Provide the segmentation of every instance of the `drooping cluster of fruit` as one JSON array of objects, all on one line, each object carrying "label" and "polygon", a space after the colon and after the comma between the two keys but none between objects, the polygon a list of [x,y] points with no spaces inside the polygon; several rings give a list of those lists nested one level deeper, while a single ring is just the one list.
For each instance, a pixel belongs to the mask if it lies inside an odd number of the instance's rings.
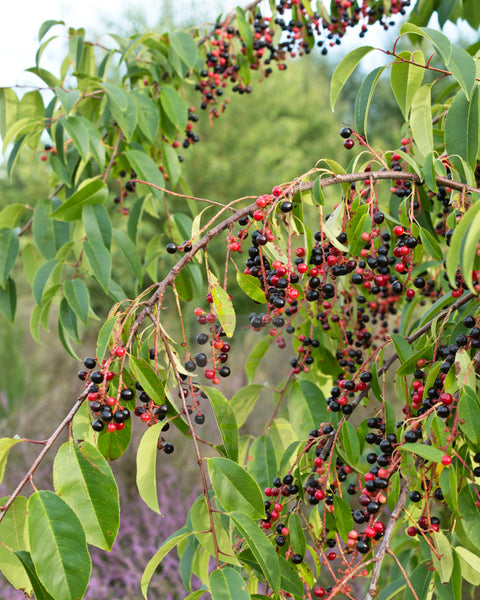
[{"label": "drooping cluster of fruit", "polygon": [[[199,80],[195,88],[202,93],[201,109],[211,108],[211,113],[216,117],[225,110],[225,102],[217,107],[219,99],[223,97],[224,91],[228,83],[233,84],[232,91],[242,94],[251,92],[249,70],[260,71],[265,78],[272,73],[272,63],[276,63],[279,70],[287,69],[286,58],[309,54],[314,46],[320,47],[323,55],[327,54],[328,48],[340,44],[342,38],[349,28],[358,27],[360,37],[364,36],[369,26],[377,23],[385,29],[394,24],[388,18],[398,14],[405,15],[405,10],[410,4],[410,0],[392,0],[389,4],[375,0],[338,0],[333,3],[331,14],[327,14],[325,7],[321,7],[321,13],[316,12],[300,0],[281,0],[277,3],[274,18],[262,15],[257,8],[251,25],[237,13],[237,22],[226,22],[220,27],[216,27],[210,36],[203,39],[207,49],[205,68],[198,73]],[[240,40],[240,51],[236,49],[235,40]]]}]

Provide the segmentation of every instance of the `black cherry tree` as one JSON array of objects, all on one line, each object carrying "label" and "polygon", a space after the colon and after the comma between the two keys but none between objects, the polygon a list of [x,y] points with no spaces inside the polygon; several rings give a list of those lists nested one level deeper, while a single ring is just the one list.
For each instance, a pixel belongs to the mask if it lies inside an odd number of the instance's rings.
[{"label": "black cherry tree", "polygon": [[[50,175],[51,195],[31,207],[19,201],[0,211],[0,311],[14,321],[17,284],[24,274],[32,293],[31,331],[34,338],[56,317],[60,341],[73,357],[81,326],[98,330],[97,348],[84,348],[78,395],[47,441],[9,437],[0,440],[0,478],[17,444],[38,443],[40,452],[9,496],[0,501],[0,570],[13,586],[38,600],[74,600],[84,597],[91,571],[90,544],[110,551],[120,520],[118,489],[110,463],[128,450],[133,428],[145,429],[136,451],[138,495],[155,512],[170,510],[158,504],[156,466],[175,450],[171,435],[175,428],[192,450],[203,492],[185,516],[185,525],[166,540],[146,566],[140,587],[144,598],[163,558],[175,549],[182,561],[181,575],[188,600],[316,598],[461,599],[480,583],[480,408],[477,373],[480,363],[479,76],[478,43],[465,50],[428,24],[434,8],[441,26],[462,16],[476,29],[480,20],[476,0],[417,2],[386,49],[359,45],[339,62],[331,79],[330,100],[333,109],[354,69],[367,54],[377,54],[382,64],[363,78],[348,125],[338,122],[346,158],[343,166],[327,155],[312,156],[311,170],[258,196],[228,199],[225,204],[185,193],[181,152],[195,152],[197,120],[222,116],[231,93],[247,94],[266,77],[281,79],[289,58],[314,52],[331,54],[346,34],[389,27],[407,12],[409,0],[335,0],[327,7],[304,0],[284,0],[238,8],[208,29],[111,37],[109,44],[90,40],[86,32],[51,20],[41,26],[34,73],[42,84],[22,95],[9,88],[0,89],[0,128],[11,174],[19,158],[31,151]],[[369,106],[380,78],[388,82],[405,121],[395,148],[376,148],[370,139]],[[248,325],[259,339],[235,370],[244,369],[249,383],[227,398],[221,384],[232,373],[229,355],[238,337],[237,311],[249,311]],[[275,405],[258,436],[238,433],[256,408],[259,394],[269,394]],[[58,35],[68,38],[68,52],[56,74],[42,67],[42,52]],[[53,490],[37,489],[34,472],[60,437],[64,440],[53,460]],[[90,301],[93,293],[102,293],[112,308],[99,328]],[[259,372],[272,351],[278,364],[273,381],[260,383]],[[214,441],[203,439],[205,413],[214,415],[218,436]]]}]

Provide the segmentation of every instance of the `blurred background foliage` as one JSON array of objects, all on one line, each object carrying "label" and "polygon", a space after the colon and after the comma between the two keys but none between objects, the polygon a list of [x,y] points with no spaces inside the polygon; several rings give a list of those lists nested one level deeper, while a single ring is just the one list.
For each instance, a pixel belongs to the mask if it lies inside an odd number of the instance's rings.
[{"label": "blurred background foliage", "polygon": [[[330,61],[316,53],[312,55],[290,61],[287,71],[274,73],[262,83],[253,77],[251,94],[229,94],[231,101],[224,115],[210,123],[206,115],[197,110],[201,120],[194,125],[201,141],[183,152],[186,176],[183,192],[225,203],[245,195],[269,193],[273,186],[288,181],[313,167],[320,158],[327,155],[346,166],[353,155],[344,149],[338,130],[351,122],[355,95],[363,74],[351,79],[334,114],[329,109],[329,85],[332,69]],[[55,326],[50,333],[42,333],[43,347],[31,339],[28,326],[32,305],[26,294],[22,299],[21,283],[16,321],[13,327],[0,315],[1,342],[0,347],[0,436],[17,434],[37,439],[45,439],[80,390],[75,374],[82,365],[66,355],[57,338]],[[142,548],[135,551],[135,559],[144,564],[167,536],[179,526],[175,517],[186,513],[200,486],[195,484],[194,461],[189,460],[190,448],[185,444],[176,446],[173,456],[159,460],[161,507],[166,517],[138,534],[138,524],[153,518],[135,493],[134,461],[136,444],[132,444],[131,449],[113,466],[122,492],[122,507],[125,535],[121,534],[110,556],[99,556],[93,560],[97,575],[92,580],[88,598],[133,598],[141,572],[130,559],[133,535],[144,542]],[[18,202],[33,206],[48,194],[48,175],[38,154],[24,153],[11,181],[7,178],[4,166],[0,166],[0,210],[7,204]],[[399,146],[401,118],[387,87],[380,82],[370,110],[373,146],[393,148]],[[30,445],[22,443],[12,451],[4,483],[0,487],[0,496],[7,494],[17,483],[25,464],[29,464],[38,451]],[[198,10],[186,13],[167,1],[159,29],[163,31],[174,21],[176,27],[198,23],[202,16]],[[136,11],[115,23],[106,23],[105,29],[126,35],[145,28],[144,18]],[[178,567],[175,560],[161,590],[157,590],[158,598],[173,600],[181,597],[173,575]],[[90,290],[98,316],[102,319],[108,312],[112,302],[93,285]],[[259,338],[249,330],[247,340],[237,336],[233,349],[232,364]],[[97,328],[93,322],[88,331],[83,331],[80,356],[89,355],[95,346]],[[244,383],[242,373],[236,373],[224,383],[224,391],[228,397],[235,388]],[[139,234],[139,244],[144,247],[157,232],[153,220]],[[0,573],[0,597],[6,600],[22,598],[22,594],[5,585]],[[177,258],[161,254],[158,272],[160,277],[167,273]],[[43,465],[36,477],[37,485],[50,486],[48,465]],[[212,259],[221,264],[226,246],[219,242],[212,250]],[[169,203],[172,211],[188,212],[185,201],[179,199]],[[273,352],[265,372],[278,369],[278,354]],[[221,10],[223,2],[212,2],[205,20]],[[206,413],[205,438],[209,439],[215,435]],[[273,400],[263,394],[264,411],[273,408]],[[193,89],[189,100],[194,107],[199,102]],[[331,55],[337,62],[341,57],[341,47]],[[175,21],[179,14],[188,16],[185,23]],[[167,502],[175,496],[175,511]],[[118,23],[129,23],[123,33]],[[139,424],[137,438],[144,432]],[[126,206],[134,201],[129,196]],[[118,209],[112,202],[112,211]]]}]

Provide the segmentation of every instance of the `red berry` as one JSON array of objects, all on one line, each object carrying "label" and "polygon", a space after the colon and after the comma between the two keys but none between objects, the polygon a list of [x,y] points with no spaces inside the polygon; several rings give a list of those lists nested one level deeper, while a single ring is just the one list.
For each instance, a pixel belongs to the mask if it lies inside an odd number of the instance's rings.
[{"label": "red berry", "polygon": [[283,191],[281,187],[277,186],[275,186],[272,190],[272,195],[278,198],[279,197],[281,196]]},{"label": "red berry", "polygon": [[253,216],[254,220],[258,221],[262,221],[264,217],[264,216],[262,211],[255,211],[253,214]]},{"label": "red berry", "polygon": [[415,537],[417,534],[417,530],[415,526],[409,526],[406,531],[407,535],[411,537]]},{"label": "red berry", "polygon": [[110,422],[112,423],[108,423],[107,428],[107,429],[109,432],[113,432],[117,430],[117,425],[118,424]]},{"label": "red berry", "polygon": [[323,587],[315,587],[313,591],[314,596],[319,597],[321,597],[320,598],[325,596],[325,591]]},{"label": "red berry", "polygon": [[444,455],[441,460],[441,463],[445,466],[449,466],[452,462],[452,458],[448,455]]},{"label": "red berry", "polygon": [[353,139],[349,138],[345,140],[343,146],[347,149],[351,149],[354,147],[355,143]]},{"label": "red berry", "polygon": [[336,553],[337,552],[331,551],[333,552],[329,552],[326,557],[327,557],[328,560],[331,561],[335,560],[337,556]]},{"label": "red berry", "polygon": [[147,412],[141,414],[140,419],[144,422],[148,422],[150,419],[150,414]]},{"label": "red berry", "polygon": [[395,226],[393,230],[393,233],[397,236],[401,236],[404,232],[404,228],[401,226]]},{"label": "red berry", "polygon": [[124,347],[117,347],[115,350],[115,354],[118,358],[122,358],[126,353],[126,351]]}]

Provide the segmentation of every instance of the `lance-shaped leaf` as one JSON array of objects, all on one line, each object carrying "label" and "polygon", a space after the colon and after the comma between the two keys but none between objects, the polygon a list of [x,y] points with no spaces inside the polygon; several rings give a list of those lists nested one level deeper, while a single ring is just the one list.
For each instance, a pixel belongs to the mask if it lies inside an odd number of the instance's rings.
[{"label": "lance-shaped leaf", "polygon": [[422,51],[416,51],[412,53],[408,51],[400,52],[398,57],[392,65],[390,81],[393,92],[398,105],[405,119],[408,119],[413,98],[416,92],[422,84],[425,70],[420,66],[416,66],[410,63],[414,62],[420,65],[424,65],[425,61]]},{"label": "lance-shaped leaf", "polygon": [[53,478],[55,490],[70,506],[81,520],[87,537],[87,542],[100,548],[110,551],[119,527],[119,498],[118,489],[112,471],[106,460],[94,446],[85,441],[75,444],[71,441],[62,445],[55,458],[53,470]]},{"label": "lance-shaped leaf", "polygon": [[0,286],[4,287],[15,262],[20,246],[19,239],[12,229],[2,229],[0,232]]},{"label": "lance-shaped leaf", "polygon": [[227,292],[221,286],[213,286],[211,293],[212,293],[213,302],[217,316],[223,329],[228,337],[232,337],[236,324],[236,317],[232,302]]},{"label": "lance-shaped leaf", "polygon": [[[32,587],[29,578],[15,553],[20,550],[25,550],[29,548],[28,539],[28,532],[26,527],[27,507],[27,498],[19,495],[13,502],[0,524],[0,571],[13,586],[19,589],[24,587],[26,591],[31,591]],[[7,501],[8,497],[0,498],[0,505],[4,505]]]},{"label": "lance-shaped leaf", "polygon": [[280,582],[280,573],[278,556],[272,544],[254,521],[243,514],[239,513],[232,513],[231,517],[237,529],[248,545],[259,565],[267,581],[275,593],[278,593]]},{"label": "lance-shaped leaf", "polygon": [[212,600],[250,600],[247,583],[242,577],[239,572],[230,567],[222,567],[224,568],[214,570],[210,575],[209,584]]},{"label": "lance-shaped leaf", "polygon": [[255,480],[249,475],[245,469],[233,461],[219,457],[208,459],[208,467],[213,489],[219,501],[226,511],[236,511],[246,515],[254,519],[259,519],[264,517],[265,513],[263,497],[259,487]]},{"label": "lance-shaped leaf", "polygon": [[101,204],[107,199],[108,193],[108,189],[105,183],[99,179],[91,179],[83,182],[78,190],[71,196],[52,213],[51,218],[63,221],[73,221],[81,219],[83,207],[87,204]]},{"label": "lance-shaped leaf", "polygon": [[85,533],[81,521],[67,503],[56,494],[50,491],[42,490],[36,492],[29,498],[27,519],[29,535],[31,556],[41,583],[52,596],[64,600],[77,600],[83,597],[89,581],[91,569],[91,561],[87,546]]},{"label": "lance-shaped leaf", "polygon": [[431,85],[422,85],[416,92],[412,100],[410,120],[414,140],[420,151],[424,156],[433,151],[433,131],[431,111]]},{"label": "lance-shaped leaf", "polygon": [[369,46],[361,46],[352,51],[343,58],[336,68],[332,77],[330,93],[330,103],[333,111],[337,100],[345,84],[363,57],[375,48]]},{"label": "lance-shaped leaf", "polygon": [[447,153],[453,155],[459,156],[472,166],[476,165],[475,164],[478,148],[479,108],[479,87],[477,84],[474,89],[470,100],[466,97],[464,92],[461,89],[455,96],[448,111],[445,123],[445,140]]},{"label": "lance-shaped leaf", "polygon": [[69,305],[77,317],[85,324],[87,325],[90,301],[88,289],[82,279],[75,279],[73,280],[65,280],[63,285],[65,296]]},{"label": "lance-shaped leaf", "polygon": [[204,390],[210,400],[215,416],[216,421],[220,432],[227,457],[234,461],[238,461],[238,448],[239,440],[238,429],[235,418],[235,415],[230,404],[220,391],[214,388],[205,388]]},{"label": "lance-shaped leaf", "polygon": [[174,533],[164,541],[161,547],[149,561],[142,576],[140,585],[143,597],[147,600],[147,593],[150,582],[157,568],[163,559],[172,549],[193,534],[189,531],[183,528]]},{"label": "lance-shaped leaf", "polygon": [[160,422],[148,428],[144,434],[138,446],[137,455],[137,470],[136,479],[137,485],[140,495],[148,507],[159,514],[161,514],[158,501],[157,490],[157,483],[156,464],[158,452],[158,442],[160,433],[165,423]]}]

